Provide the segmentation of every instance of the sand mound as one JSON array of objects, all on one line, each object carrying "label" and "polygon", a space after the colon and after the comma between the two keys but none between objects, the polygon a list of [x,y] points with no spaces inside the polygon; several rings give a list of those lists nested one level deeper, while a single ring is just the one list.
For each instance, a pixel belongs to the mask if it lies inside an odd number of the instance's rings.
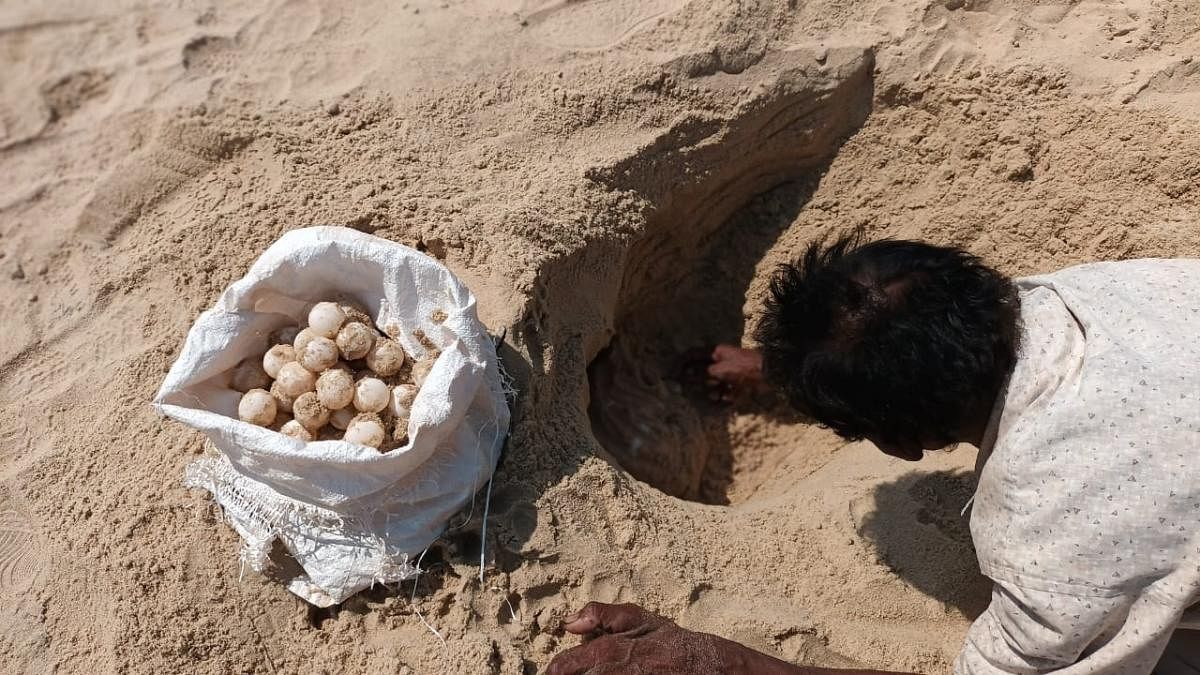
[{"label": "sand mound", "polygon": [[[534,672],[573,640],[557,631],[558,618],[587,599],[638,601],[681,621],[805,663],[944,672],[986,595],[959,512],[970,493],[971,450],[935,455],[914,467],[792,419],[769,399],[719,409],[687,395],[677,364],[691,346],[744,339],[756,322],[770,270],[814,239],[851,228],[962,245],[1015,274],[1100,258],[1200,254],[1199,71],[1189,56],[1200,44],[1200,10],[1177,0],[1031,6],[1020,0],[865,1],[618,0],[359,3],[355,12],[300,0],[263,4],[231,0],[200,11],[153,3],[120,13],[62,2],[0,9],[0,307],[11,316],[0,355],[0,658],[16,672]],[[236,537],[201,494],[181,488],[182,467],[203,448],[198,434],[154,417],[147,405],[194,318],[282,231],[311,224],[342,224],[413,245],[445,261],[478,294],[484,323],[509,337],[503,356],[520,389],[512,440],[495,480],[484,583],[477,578],[481,505],[475,504],[426,556],[418,583],[372,590],[331,611],[310,610],[271,578],[239,574]]]}]

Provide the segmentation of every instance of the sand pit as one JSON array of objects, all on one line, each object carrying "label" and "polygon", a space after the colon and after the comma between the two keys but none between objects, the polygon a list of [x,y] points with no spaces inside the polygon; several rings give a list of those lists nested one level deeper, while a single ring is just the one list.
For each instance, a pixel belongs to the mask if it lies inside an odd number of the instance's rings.
[{"label": "sand pit", "polygon": [[[713,631],[797,662],[944,673],[986,595],[959,512],[969,495],[975,452],[967,447],[910,465],[795,420],[767,398],[716,408],[690,396],[676,375],[680,354],[711,341],[743,341],[756,323],[770,271],[814,239],[850,229],[961,245],[1016,275],[1094,259],[1200,254],[1200,123],[1194,54],[1200,45],[1200,10],[1181,0],[1141,0],[1032,6],[1031,2],[633,0],[364,2],[353,12],[302,0],[263,4],[230,0],[195,10],[155,2],[124,10],[54,2],[0,9],[0,308],[12,315],[0,351],[0,660],[16,672],[536,672],[574,639],[557,630],[560,617],[587,600],[638,601],[692,628]],[[366,592],[333,610],[312,610],[285,591],[286,557],[271,575],[239,575],[238,539],[201,493],[181,488],[182,468],[204,448],[199,434],[154,416],[148,404],[195,317],[283,231],[312,224],[345,225],[415,246],[442,260],[475,291],[486,326],[509,335],[503,358],[519,389],[512,438],[496,476],[486,543],[481,540],[481,503],[455,517],[417,582]],[[480,584],[477,563],[482,547],[489,563]]]}]

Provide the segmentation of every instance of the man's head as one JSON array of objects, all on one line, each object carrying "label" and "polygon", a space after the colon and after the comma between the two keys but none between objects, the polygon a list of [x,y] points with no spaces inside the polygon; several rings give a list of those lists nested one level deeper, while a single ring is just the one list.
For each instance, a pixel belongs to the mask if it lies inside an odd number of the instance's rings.
[{"label": "man's head", "polygon": [[765,377],[787,395],[792,405],[849,440],[870,439],[886,453],[909,460],[921,459],[923,449],[935,449],[961,441],[977,442],[995,399],[1016,359],[1018,306],[1015,288],[1007,277],[985,266],[979,259],[960,250],[908,241],[885,240],[863,244],[853,235],[827,245],[813,244],[797,262],[780,267],[772,280],[765,316],[755,335],[762,347]]}]

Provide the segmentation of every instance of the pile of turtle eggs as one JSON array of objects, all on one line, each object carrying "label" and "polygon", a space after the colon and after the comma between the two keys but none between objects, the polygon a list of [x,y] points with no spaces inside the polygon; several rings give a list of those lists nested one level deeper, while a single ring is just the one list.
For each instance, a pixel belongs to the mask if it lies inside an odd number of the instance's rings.
[{"label": "pile of turtle eggs", "polygon": [[234,389],[244,392],[237,409],[240,420],[269,428],[301,441],[341,439],[375,448],[395,447],[407,442],[409,415],[421,383],[432,365],[432,359],[412,365],[406,379],[400,375],[408,357],[399,343],[380,333],[364,310],[349,303],[319,302],[309,311],[307,328],[284,328],[272,334],[274,344],[260,359],[246,359],[233,370],[231,384]]}]

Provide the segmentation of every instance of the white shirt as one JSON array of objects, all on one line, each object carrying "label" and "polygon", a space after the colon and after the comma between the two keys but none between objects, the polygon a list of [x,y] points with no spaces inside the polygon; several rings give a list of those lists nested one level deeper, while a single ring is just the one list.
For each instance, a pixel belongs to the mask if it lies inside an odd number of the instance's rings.
[{"label": "white shirt", "polygon": [[1187,609],[1200,599],[1200,260],[1140,260],[1085,265],[1018,281],[1022,316],[1021,343],[1016,366],[994,415],[981,453],[979,483],[970,519],[981,571],[995,582],[990,607],[970,627],[955,673],[1150,673]]}]

